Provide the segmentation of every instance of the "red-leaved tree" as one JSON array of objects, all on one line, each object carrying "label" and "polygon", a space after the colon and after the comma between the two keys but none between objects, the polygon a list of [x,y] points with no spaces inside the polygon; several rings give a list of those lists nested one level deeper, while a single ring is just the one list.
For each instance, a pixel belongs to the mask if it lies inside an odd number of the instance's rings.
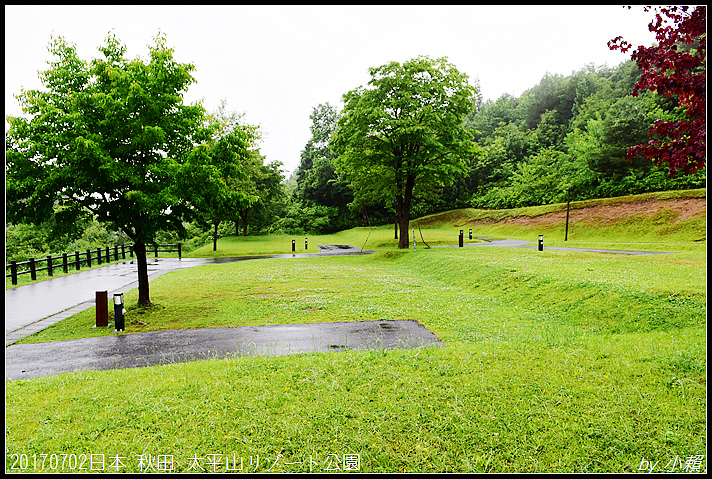
[{"label": "red-leaved tree", "polygon": [[[678,121],[656,120],[649,131],[650,141],[646,144],[633,146],[628,151],[628,160],[639,154],[661,166],[664,162],[669,165],[671,178],[678,170],[690,174],[706,165],[706,6],[699,6],[690,11],[690,6],[654,8],[655,16],[648,29],[655,33],[658,44],[650,47],[639,46],[630,56],[643,72],[631,95],[637,96],[640,90],[650,90],[669,97],[676,97],[686,113],[686,119]],[[625,53],[633,46],[619,36],[608,42],[609,49]],[[645,12],[652,11],[651,7],[646,7]]]}]

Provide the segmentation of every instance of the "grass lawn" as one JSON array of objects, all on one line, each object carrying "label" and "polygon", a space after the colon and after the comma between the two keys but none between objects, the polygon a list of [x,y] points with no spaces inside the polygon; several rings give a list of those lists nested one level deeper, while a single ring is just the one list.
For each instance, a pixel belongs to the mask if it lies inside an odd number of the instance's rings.
[{"label": "grass lawn", "polygon": [[[101,470],[127,472],[154,469],[261,472],[321,472],[358,466],[358,472],[635,472],[656,463],[654,471],[681,470],[690,457],[706,453],[706,250],[704,244],[679,240],[638,243],[631,237],[615,242],[589,234],[584,247],[676,251],[673,255],[637,256],[507,248],[437,248],[400,251],[392,247],[392,229],[351,229],[321,243],[361,245],[370,231],[366,249],[379,249],[374,255],[296,259],[271,259],[195,267],[162,275],[151,282],[152,309],[127,308],[127,333],[160,329],[414,318],[441,338],[448,347],[385,351],[314,353],[274,357],[244,357],[110,371],[88,371],[6,383],[6,472]],[[91,329],[95,312],[90,308],[22,341],[26,342],[77,338],[99,333]],[[217,246],[225,255],[277,253],[286,237],[266,239],[221,239]],[[456,245],[459,226],[423,228],[424,238]],[[136,303],[134,290],[125,295],[128,305]],[[308,242],[311,248],[322,242],[315,237]],[[708,469],[705,456],[700,471]]]}]

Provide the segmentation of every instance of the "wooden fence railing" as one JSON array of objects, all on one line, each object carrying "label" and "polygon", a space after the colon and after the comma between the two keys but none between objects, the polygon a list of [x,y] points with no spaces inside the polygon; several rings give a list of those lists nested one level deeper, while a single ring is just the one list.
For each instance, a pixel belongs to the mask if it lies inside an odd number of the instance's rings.
[{"label": "wooden fence railing", "polygon": [[[45,258],[39,259],[31,258],[27,261],[20,262],[14,261],[6,265],[6,271],[10,268],[10,273],[5,276],[10,277],[13,285],[17,285],[17,279],[18,275],[30,273],[32,281],[37,279],[36,272],[46,270],[49,276],[53,276],[53,269],[62,268],[64,273],[68,273],[70,265],[79,271],[83,263],[90,268],[94,259],[97,265],[101,265],[103,261],[109,263],[113,255],[114,261],[118,261],[120,257],[126,259],[127,249],[129,255],[133,259],[133,245],[123,245],[113,247],[100,248],[93,250],[89,249],[85,252],[63,253],[58,256],[49,255]],[[159,252],[177,252],[181,259],[181,243],[163,245],[147,245],[146,250],[147,255],[153,252],[157,259]],[[39,267],[43,262],[47,265]]]}]

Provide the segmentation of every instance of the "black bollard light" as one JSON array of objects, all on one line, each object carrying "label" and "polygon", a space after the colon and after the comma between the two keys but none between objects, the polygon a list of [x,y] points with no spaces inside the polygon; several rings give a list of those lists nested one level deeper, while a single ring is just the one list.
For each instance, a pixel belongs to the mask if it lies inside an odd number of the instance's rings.
[{"label": "black bollard light", "polygon": [[293,238],[292,243],[292,252],[295,252],[295,241]]},{"label": "black bollard light", "polygon": [[472,236],[472,229],[469,229],[469,238],[471,241],[473,237]]},{"label": "black bollard light", "polygon": [[115,331],[125,331],[124,313],[126,312],[124,308],[123,297],[123,293],[114,293],[114,309]]},{"label": "black bollard light", "polygon": [[538,249],[539,251],[543,251],[543,235],[540,234],[538,238]]},{"label": "black bollard light", "polygon": [[463,230],[460,230],[460,232],[458,240],[459,241],[458,245],[459,247],[463,247],[463,243],[464,243],[463,239],[464,235]]},{"label": "black bollard light", "polygon": [[305,250],[309,249],[308,248],[308,239],[309,238],[305,237]]}]

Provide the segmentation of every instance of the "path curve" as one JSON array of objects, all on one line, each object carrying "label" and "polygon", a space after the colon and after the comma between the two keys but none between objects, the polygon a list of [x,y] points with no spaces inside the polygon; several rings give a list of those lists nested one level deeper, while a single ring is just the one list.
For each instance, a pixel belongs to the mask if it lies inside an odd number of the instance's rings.
[{"label": "path curve", "polygon": [[[137,287],[137,266],[134,260],[109,265],[6,290],[5,295],[5,320],[6,346],[95,305],[95,291],[107,291],[110,299],[115,293],[128,291]],[[258,259],[284,259],[369,254],[376,251],[365,250],[349,245],[318,245],[320,251],[316,253],[298,253],[271,255],[205,258],[148,258],[149,281],[165,273],[206,264],[217,264]]]}]

